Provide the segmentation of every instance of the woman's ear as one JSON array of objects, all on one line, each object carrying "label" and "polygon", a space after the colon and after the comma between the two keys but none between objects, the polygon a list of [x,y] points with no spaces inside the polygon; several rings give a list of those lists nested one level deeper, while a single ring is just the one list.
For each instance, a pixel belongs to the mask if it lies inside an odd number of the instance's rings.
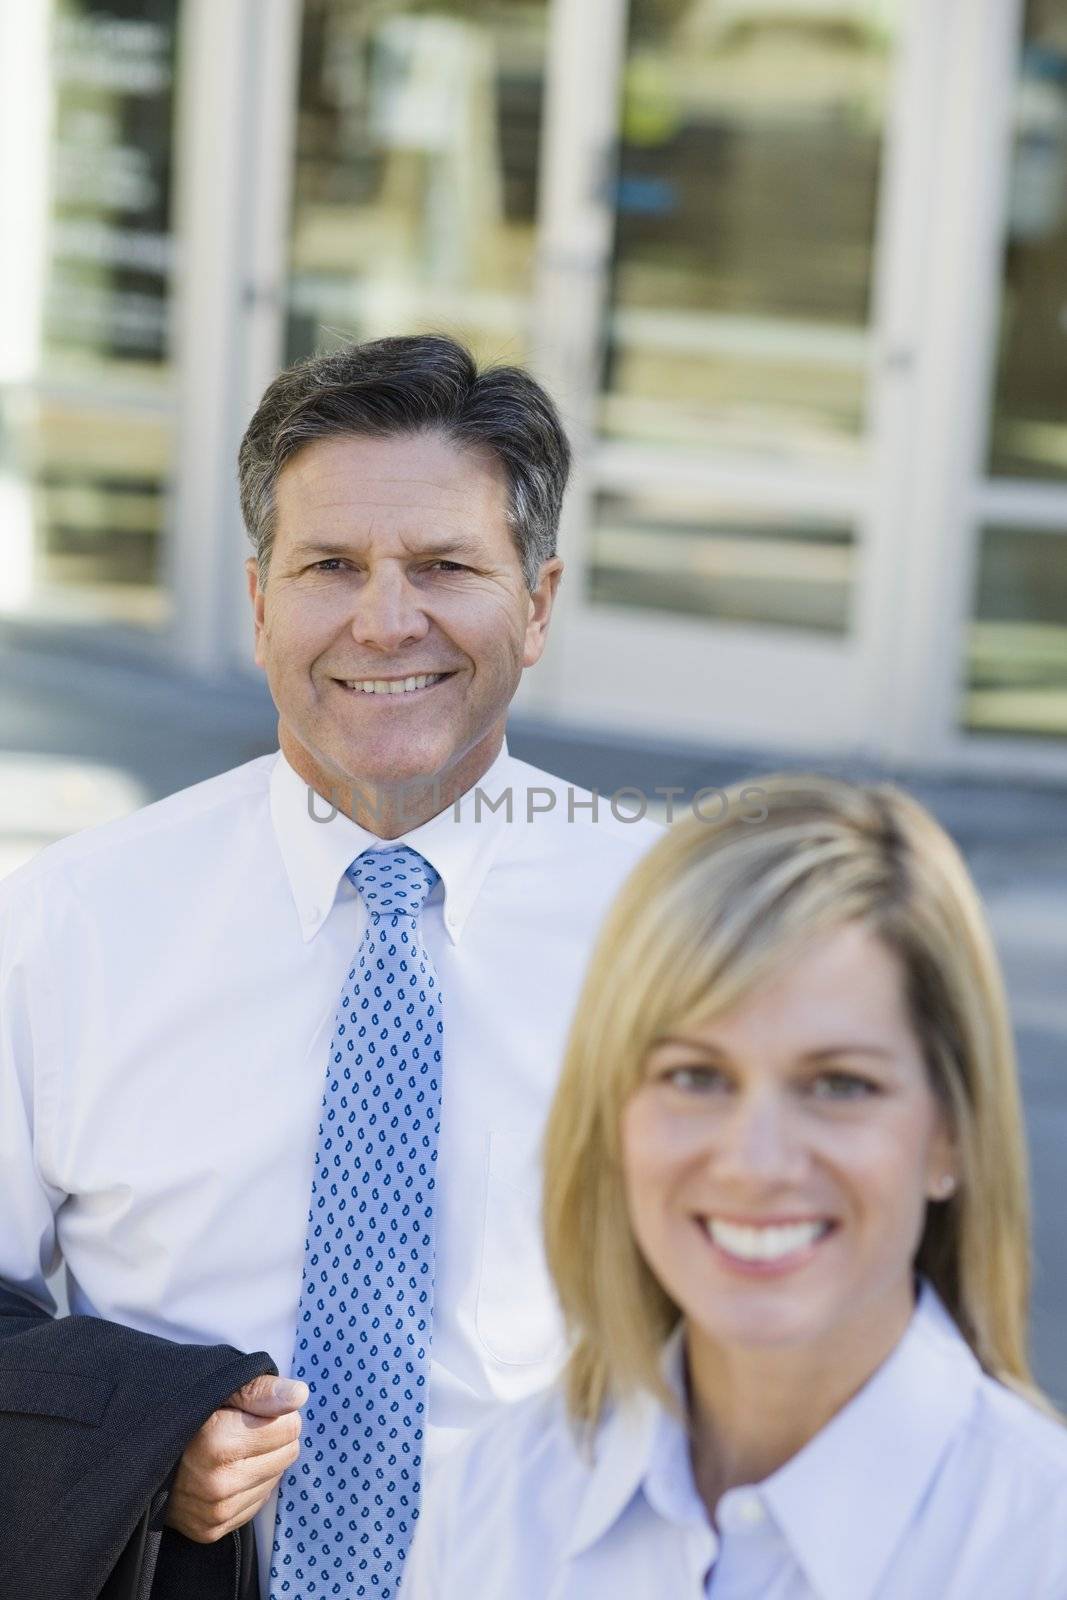
[{"label": "woman's ear", "polygon": [[944,1202],[953,1195],[958,1187],[959,1157],[952,1135],[947,1114],[943,1108],[939,1108],[937,1126],[931,1145],[927,1163],[926,1195],[929,1200]]}]

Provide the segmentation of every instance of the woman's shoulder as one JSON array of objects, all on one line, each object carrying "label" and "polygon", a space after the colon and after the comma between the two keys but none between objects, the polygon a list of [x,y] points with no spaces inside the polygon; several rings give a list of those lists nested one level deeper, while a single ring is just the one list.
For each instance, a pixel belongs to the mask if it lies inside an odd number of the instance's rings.
[{"label": "woman's shoulder", "polygon": [[[1056,1562],[1057,1582],[1067,1584],[1067,1558],[1063,1531],[1067,1526],[1067,1427],[1013,1389],[983,1371],[949,1457],[943,1485],[960,1506],[970,1506],[974,1522],[968,1539],[977,1547],[989,1546],[989,1560],[1020,1560],[1023,1546],[1044,1572],[1044,1564]],[[1061,1593],[1041,1586],[1035,1578],[1033,1593]]]},{"label": "woman's shoulder", "polygon": [[1023,1487],[1039,1492],[1057,1488],[1067,1496],[1067,1425],[1024,1396],[990,1375],[982,1373],[966,1428],[966,1448],[985,1457],[988,1468],[1006,1481],[1015,1480]]},{"label": "woman's shoulder", "polygon": [[921,1376],[923,1393],[945,1397],[945,1415],[955,1436],[947,1458],[952,1467],[948,1480],[960,1490],[991,1495],[1019,1511],[1028,1500],[1047,1501],[1051,1489],[1067,1494],[1067,1427],[1053,1412],[983,1369],[955,1321],[930,1285],[924,1284],[915,1324],[915,1348],[922,1360],[914,1370]]}]

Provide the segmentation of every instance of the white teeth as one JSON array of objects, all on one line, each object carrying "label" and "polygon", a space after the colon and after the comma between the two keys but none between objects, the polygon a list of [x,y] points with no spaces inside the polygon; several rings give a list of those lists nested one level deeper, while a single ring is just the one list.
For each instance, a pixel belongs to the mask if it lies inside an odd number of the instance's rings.
[{"label": "white teeth", "polygon": [[345,680],[346,687],[354,691],[366,694],[401,694],[426,687],[439,681],[443,674],[427,674],[413,676],[400,680]]},{"label": "white teeth", "polygon": [[824,1235],[830,1228],[829,1222],[810,1222],[756,1227],[736,1224],[709,1218],[704,1223],[713,1242],[726,1252],[743,1260],[756,1261],[768,1261],[780,1259],[809,1246]]}]

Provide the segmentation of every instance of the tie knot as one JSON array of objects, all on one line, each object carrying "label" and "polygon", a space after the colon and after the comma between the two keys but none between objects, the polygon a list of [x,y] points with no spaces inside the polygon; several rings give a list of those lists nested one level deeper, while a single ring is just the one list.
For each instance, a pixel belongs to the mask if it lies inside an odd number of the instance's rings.
[{"label": "tie knot", "polygon": [[439,874],[426,859],[410,847],[400,846],[387,850],[367,850],[355,859],[347,871],[347,876],[359,891],[371,915],[402,914],[417,918],[425,901],[439,878]]}]

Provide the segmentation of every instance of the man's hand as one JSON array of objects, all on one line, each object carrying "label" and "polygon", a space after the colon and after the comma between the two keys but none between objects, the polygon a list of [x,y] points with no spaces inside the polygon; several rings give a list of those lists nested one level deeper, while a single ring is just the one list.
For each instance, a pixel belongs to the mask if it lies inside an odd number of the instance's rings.
[{"label": "man's hand", "polygon": [[250,1520],[268,1499],[281,1476],[299,1457],[301,1424],[299,1408],[306,1402],[309,1392],[306,1383],[264,1375],[254,1379],[230,1396],[224,1406],[214,1412],[188,1445],[182,1457],[169,1494],[164,1522],[197,1543],[213,1543]]}]

